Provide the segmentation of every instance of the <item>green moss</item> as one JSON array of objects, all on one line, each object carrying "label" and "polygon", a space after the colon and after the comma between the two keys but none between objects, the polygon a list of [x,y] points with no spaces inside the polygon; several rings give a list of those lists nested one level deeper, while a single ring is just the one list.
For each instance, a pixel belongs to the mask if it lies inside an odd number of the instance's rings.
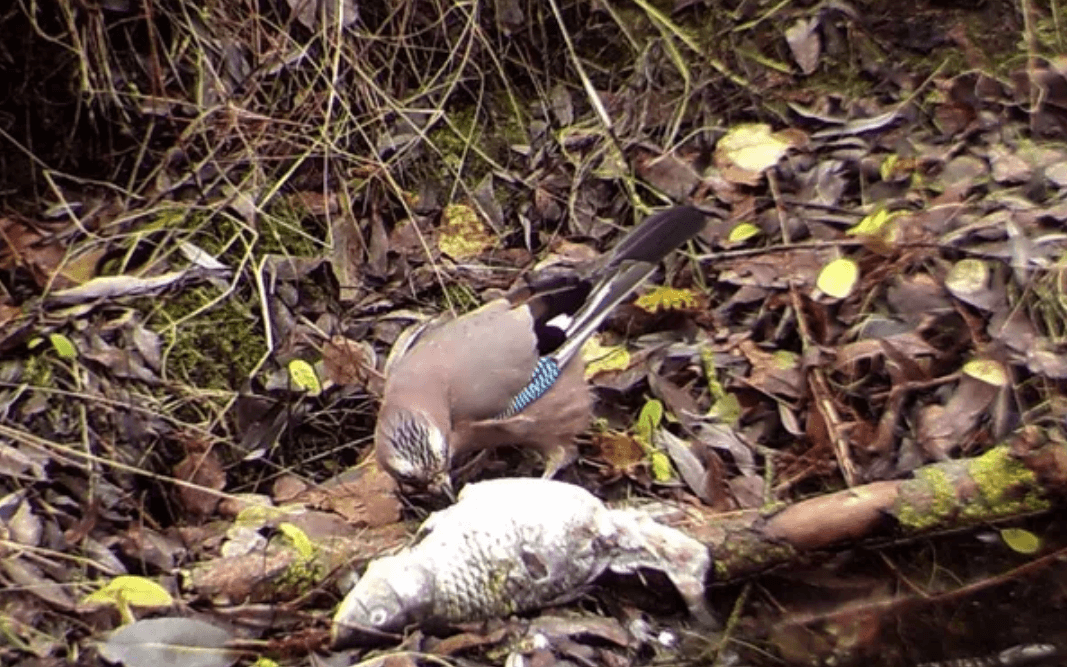
[{"label": "green moss", "polygon": [[260,232],[255,249],[257,254],[277,254],[300,257],[319,257],[325,252],[325,229],[315,230],[318,234],[313,234],[304,228],[304,220],[308,218],[307,213],[302,207],[293,205],[289,199],[282,197],[276,197],[267,208],[265,214],[260,217]]},{"label": "green moss", "polygon": [[459,283],[445,285],[444,290],[442,309],[453,308],[460,314],[470,311],[480,306],[481,302],[478,296],[468,285]]},{"label": "green moss", "polygon": [[[320,584],[325,573],[324,569],[315,558],[308,559],[298,555],[284,572],[277,577],[274,581],[276,588],[286,593],[284,597],[296,597],[307,593]],[[290,544],[287,548],[295,550]]]},{"label": "green moss", "polygon": [[[919,488],[923,492],[911,498],[921,498],[921,504],[909,502],[898,503],[897,518],[904,527],[916,531],[922,531],[944,523],[958,510],[958,501],[955,487],[946,471],[936,465],[917,470],[914,481],[904,483],[914,488]],[[902,493],[901,498],[910,497]]]},{"label": "green moss", "polygon": [[[970,466],[971,477],[975,481],[984,500],[988,507],[982,518],[988,519],[989,512],[997,516],[1006,516],[1045,510],[1050,507],[1050,503],[1039,491],[1040,487],[1033,472],[1021,462],[1012,457],[1007,447],[1000,446],[993,449],[973,461]],[[981,508],[973,508],[973,512],[981,511]]]},{"label": "green moss", "polygon": [[479,156],[472,146],[482,146],[486,139],[478,120],[480,111],[475,105],[466,107],[452,108],[447,111],[447,120],[437,123],[427,134],[427,142],[433,146],[432,154],[446,164],[450,173],[462,173],[464,181],[475,184],[490,171],[491,166]]},{"label": "green moss", "polygon": [[186,289],[157,302],[157,307],[149,321],[149,326],[160,333],[167,343],[165,365],[167,375],[203,389],[230,390],[240,386],[249,376],[265,352],[266,342],[261,330],[259,318],[245,304],[232,297],[209,306],[218,295],[214,288],[206,286]]}]

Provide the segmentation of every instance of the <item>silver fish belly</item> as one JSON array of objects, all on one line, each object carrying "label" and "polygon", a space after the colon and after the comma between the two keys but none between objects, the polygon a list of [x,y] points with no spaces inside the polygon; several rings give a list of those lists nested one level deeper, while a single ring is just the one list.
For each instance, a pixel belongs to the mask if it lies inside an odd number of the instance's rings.
[{"label": "silver fish belly", "polygon": [[547,479],[513,478],[471,484],[463,489],[456,504],[429,517],[418,530],[414,543],[396,555],[375,560],[340,605],[333,619],[333,643],[351,643],[361,631],[395,632],[413,623],[428,626],[498,617],[563,602],[578,596],[586,585],[609,568],[628,573],[641,566],[661,569],[673,580],[701,621],[710,618],[703,606],[703,579],[710,565],[710,557],[702,544],[631,510],[610,510],[592,494],[577,486]]}]

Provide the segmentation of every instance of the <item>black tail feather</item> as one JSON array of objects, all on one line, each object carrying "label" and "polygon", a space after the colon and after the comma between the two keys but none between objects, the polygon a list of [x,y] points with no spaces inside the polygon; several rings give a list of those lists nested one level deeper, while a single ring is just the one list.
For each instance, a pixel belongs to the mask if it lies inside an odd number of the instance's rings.
[{"label": "black tail feather", "polygon": [[573,272],[535,278],[509,293],[508,298],[514,303],[525,303],[533,315],[539,354],[553,356],[561,367],[571,358],[611,310],[637,288],[656,268],[662,259],[691,239],[704,228],[705,215],[694,207],[681,206],[659,212],[649,217],[624,237],[614,248],[606,261],[588,277]]}]

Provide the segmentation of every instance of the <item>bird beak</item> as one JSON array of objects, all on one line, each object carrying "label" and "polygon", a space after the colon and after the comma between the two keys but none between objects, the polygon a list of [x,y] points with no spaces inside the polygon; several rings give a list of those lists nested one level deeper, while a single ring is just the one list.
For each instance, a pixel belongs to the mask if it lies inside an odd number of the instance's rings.
[{"label": "bird beak", "polygon": [[427,487],[428,491],[435,496],[448,498],[449,503],[454,503],[456,499],[453,489],[450,477],[446,470],[434,478]]}]

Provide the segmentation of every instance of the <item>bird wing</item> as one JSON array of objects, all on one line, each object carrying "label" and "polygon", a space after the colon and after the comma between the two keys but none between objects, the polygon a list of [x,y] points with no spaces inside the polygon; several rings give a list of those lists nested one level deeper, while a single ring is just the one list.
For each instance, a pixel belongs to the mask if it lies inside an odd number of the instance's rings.
[{"label": "bird wing", "polygon": [[452,422],[490,419],[506,410],[512,400],[529,382],[538,358],[533,318],[526,306],[513,307],[508,301],[500,299],[423,333],[417,344],[395,363],[386,388],[386,401],[397,407],[432,412],[436,401],[447,398]]}]

